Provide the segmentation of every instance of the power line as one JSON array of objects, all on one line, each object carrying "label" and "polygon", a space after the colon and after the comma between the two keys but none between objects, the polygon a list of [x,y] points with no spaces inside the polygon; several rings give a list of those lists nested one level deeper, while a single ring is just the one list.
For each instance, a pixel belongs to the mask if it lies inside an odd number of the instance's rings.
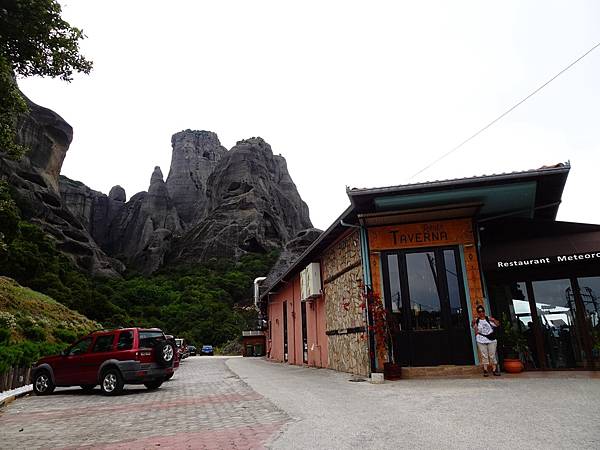
[{"label": "power line", "polygon": [[510,108],[472,135],[453,148],[442,155],[414,174],[409,179],[409,181],[430,168],[440,161],[459,149],[473,139],[500,120],[526,101],[544,88],[561,75],[567,71],[576,64],[597,48],[600,47],[600,42],[599,42],[578,58],[560,71],[555,75],[532,92]]}]

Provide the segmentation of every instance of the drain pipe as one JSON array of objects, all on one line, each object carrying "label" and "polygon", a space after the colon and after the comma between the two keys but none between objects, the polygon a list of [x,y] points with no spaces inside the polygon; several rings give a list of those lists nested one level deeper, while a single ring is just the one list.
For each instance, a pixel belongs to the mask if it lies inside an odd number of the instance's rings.
[{"label": "drain pipe", "polygon": [[258,304],[260,297],[260,288],[259,284],[264,281],[267,277],[256,277],[254,281],[254,306],[257,312],[260,313],[260,308]]}]

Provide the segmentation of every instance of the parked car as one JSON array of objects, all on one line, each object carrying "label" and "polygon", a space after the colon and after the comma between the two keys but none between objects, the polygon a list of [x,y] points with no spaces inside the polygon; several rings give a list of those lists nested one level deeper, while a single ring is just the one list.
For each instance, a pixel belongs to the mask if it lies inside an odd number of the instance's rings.
[{"label": "parked car", "polygon": [[175,338],[175,341],[177,346],[180,359],[181,361],[189,356],[189,354],[186,341],[182,338]]},{"label": "parked car", "polygon": [[214,354],[213,346],[211,345],[203,345],[200,353],[202,355],[206,355],[213,356]]},{"label": "parked car", "polygon": [[196,347],[192,345],[188,345],[188,351],[190,356],[196,356],[197,352],[197,351]]},{"label": "parked car", "polygon": [[[174,371],[165,378],[165,380],[169,380],[170,379],[174,376],[175,371],[179,368],[180,364],[179,352],[176,350],[174,356],[174,363],[173,367]],[[172,344],[174,349],[178,349],[177,348],[177,347],[175,339],[173,335],[165,335],[165,338]]]},{"label": "parked car", "polygon": [[106,395],[115,395],[120,393],[126,384],[143,384],[150,390],[158,389],[166,378],[173,375],[176,358],[174,344],[167,340],[161,329],[128,328],[106,331],[106,330],[94,332],[79,340],[59,355],[41,358],[33,365],[31,378],[34,393],[38,395],[50,394],[58,386],[80,386],[85,390],[93,390],[96,385],[100,385],[102,393]]}]

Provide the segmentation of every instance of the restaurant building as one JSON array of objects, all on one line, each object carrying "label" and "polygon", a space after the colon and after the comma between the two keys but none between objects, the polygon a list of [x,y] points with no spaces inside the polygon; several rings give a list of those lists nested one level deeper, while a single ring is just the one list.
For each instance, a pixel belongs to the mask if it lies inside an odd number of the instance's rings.
[{"label": "restaurant building", "polygon": [[494,317],[511,321],[524,343],[520,356],[527,370],[588,369],[598,368],[600,341],[600,226],[555,221],[570,167],[568,163],[522,172],[379,188],[347,190],[351,205],[280,277],[263,285],[258,303],[266,325],[266,356],[272,360],[337,370],[364,376],[380,371],[392,376],[400,370],[476,369],[479,359],[471,324],[477,305],[483,305]]}]

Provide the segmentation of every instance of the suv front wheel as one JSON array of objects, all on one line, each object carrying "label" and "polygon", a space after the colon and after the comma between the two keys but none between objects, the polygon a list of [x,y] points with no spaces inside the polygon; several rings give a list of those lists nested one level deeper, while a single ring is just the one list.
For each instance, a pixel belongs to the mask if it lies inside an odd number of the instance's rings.
[{"label": "suv front wheel", "polygon": [[51,378],[50,373],[46,370],[41,370],[36,373],[33,382],[33,390],[36,395],[46,395],[50,394],[55,390],[55,386]]},{"label": "suv front wheel", "polygon": [[112,395],[117,395],[122,392],[124,386],[124,382],[122,377],[120,373],[117,369],[112,368],[105,371],[102,376],[100,385],[102,393],[109,396]]}]

